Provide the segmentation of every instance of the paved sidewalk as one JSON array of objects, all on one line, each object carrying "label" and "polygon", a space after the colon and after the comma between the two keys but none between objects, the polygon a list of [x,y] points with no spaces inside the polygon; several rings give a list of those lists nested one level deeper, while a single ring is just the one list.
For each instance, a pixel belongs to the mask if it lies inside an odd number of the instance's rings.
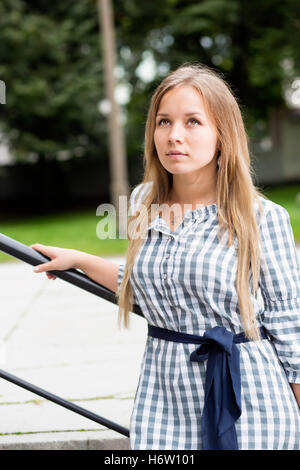
[{"label": "paved sidewalk", "polygon": [[[146,321],[135,314],[131,314],[131,326],[129,330],[117,329],[117,306],[59,279],[49,281],[45,274],[35,274],[31,265],[17,261],[0,263],[0,275],[1,289],[0,312],[1,327],[0,334],[0,368],[117,423],[128,428],[146,337]],[[0,449],[129,449],[129,439],[71,411],[63,408],[0,378]],[[124,262],[124,258],[108,258],[117,263]],[[300,247],[297,247],[298,254],[300,259]]]},{"label": "paved sidewalk", "polygon": [[[0,339],[2,343],[0,350],[0,368],[61,397],[71,401],[123,426],[128,428],[146,337],[146,321],[135,314],[131,314],[131,326],[129,330],[119,329],[117,322],[117,306],[59,279],[49,281],[45,274],[33,273],[33,267],[23,262],[13,261],[0,264],[1,299],[0,318],[1,322]],[[101,425],[40,397],[5,380],[0,378],[0,449],[40,448],[47,449],[112,449],[129,448],[129,439],[114,431],[109,431]],[[108,258],[117,263],[124,262],[124,258]]]}]

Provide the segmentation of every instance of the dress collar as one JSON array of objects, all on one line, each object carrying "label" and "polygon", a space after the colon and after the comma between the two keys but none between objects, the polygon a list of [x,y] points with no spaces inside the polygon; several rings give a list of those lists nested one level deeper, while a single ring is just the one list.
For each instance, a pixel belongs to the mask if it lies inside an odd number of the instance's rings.
[{"label": "dress collar", "polygon": [[[216,215],[218,211],[217,202],[197,209],[186,211],[183,221],[187,221],[191,219],[195,220],[199,220],[203,221],[208,219],[211,215]],[[181,226],[181,224],[176,228],[174,232],[172,232],[166,223],[163,218],[158,215],[149,223],[148,230],[152,229],[166,231],[166,227],[170,233],[176,233],[177,229]]]}]

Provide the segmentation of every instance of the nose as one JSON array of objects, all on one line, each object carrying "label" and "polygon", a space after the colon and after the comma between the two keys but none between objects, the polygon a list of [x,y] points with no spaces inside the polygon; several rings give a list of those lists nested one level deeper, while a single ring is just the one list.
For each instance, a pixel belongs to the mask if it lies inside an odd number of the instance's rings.
[{"label": "nose", "polygon": [[173,141],[182,142],[184,138],[184,129],[183,129],[181,124],[179,123],[173,123],[169,130],[169,134],[168,138],[169,142],[175,142]]}]

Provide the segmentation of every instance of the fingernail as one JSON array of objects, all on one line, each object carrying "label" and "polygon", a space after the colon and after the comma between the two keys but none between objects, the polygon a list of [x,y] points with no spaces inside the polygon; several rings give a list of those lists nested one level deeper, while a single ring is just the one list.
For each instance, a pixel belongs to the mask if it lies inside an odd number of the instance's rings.
[{"label": "fingernail", "polygon": [[36,272],[40,271],[39,270],[39,268],[38,267],[34,267],[33,271]]}]

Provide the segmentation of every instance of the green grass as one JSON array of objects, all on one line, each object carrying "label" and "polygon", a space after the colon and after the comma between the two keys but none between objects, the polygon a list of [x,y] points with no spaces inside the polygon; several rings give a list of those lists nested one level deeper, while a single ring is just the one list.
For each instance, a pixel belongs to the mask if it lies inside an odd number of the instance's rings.
[{"label": "green grass", "polygon": [[[76,212],[68,212],[56,215],[49,215],[16,219],[8,221],[0,221],[0,232],[27,245],[38,243],[60,247],[76,249],[100,256],[111,255],[117,255],[126,253],[128,242],[126,239],[114,239],[108,238],[104,240],[99,239],[96,234],[96,228],[101,218],[95,215],[95,209]],[[13,258],[0,252],[0,261],[5,261],[14,260]]]},{"label": "green grass", "polygon": [[[62,214],[39,216],[27,218],[22,218],[0,221],[0,232],[21,242],[27,245],[35,243],[76,249],[101,256],[125,254],[127,249],[128,243],[127,239],[114,239],[108,238],[104,240],[100,240],[96,234],[96,228],[101,218],[96,216],[95,209],[74,212],[70,211]],[[289,213],[296,243],[300,243],[300,205],[297,201],[296,197],[300,192],[300,184],[296,185],[283,186],[276,188],[264,188],[263,193],[271,200],[281,205],[287,209]],[[0,252],[0,261],[12,261],[15,259]]]}]

